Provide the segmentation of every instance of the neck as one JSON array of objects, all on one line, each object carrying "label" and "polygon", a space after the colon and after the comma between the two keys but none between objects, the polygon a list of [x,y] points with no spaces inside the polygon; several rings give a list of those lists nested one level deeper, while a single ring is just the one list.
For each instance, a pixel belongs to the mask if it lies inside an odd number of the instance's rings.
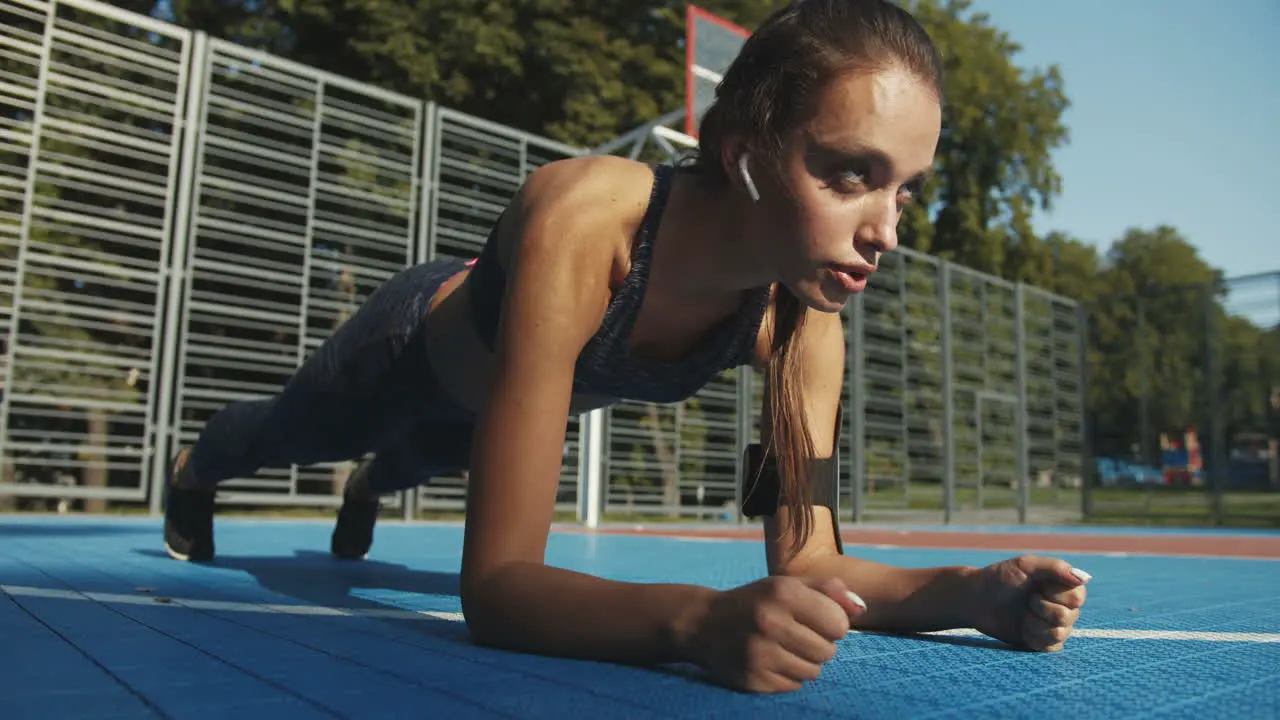
[{"label": "neck", "polygon": [[676,176],[668,198],[657,247],[664,257],[664,273],[672,290],[690,302],[714,304],[719,302],[734,303],[743,291],[768,285],[776,280],[776,274],[769,269],[767,256],[760,247],[759,235],[751,230],[751,200],[721,180],[698,173],[681,173]]}]

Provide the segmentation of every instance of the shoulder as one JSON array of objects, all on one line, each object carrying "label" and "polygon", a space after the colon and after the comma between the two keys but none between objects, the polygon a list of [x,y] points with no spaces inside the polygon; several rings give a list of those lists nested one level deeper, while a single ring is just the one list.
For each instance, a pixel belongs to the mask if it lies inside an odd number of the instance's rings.
[{"label": "shoulder", "polygon": [[627,256],[630,243],[646,212],[655,178],[653,166],[614,156],[589,156],[555,161],[533,171],[525,180],[507,210],[498,234],[503,256],[519,263],[544,254],[554,254],[563,262],[574,264],[581,262],[593,263]]},{"label": "shoulder", "polygon": [[647,208],[654,179],[654,169],[649,165],[613,156],[590,156],[556,161],[543,166],[531,173],[521,187],[514,204],[515,212],[529,222],[558,223],[567,228],[597,225],[616,226],[634,220],[637,224]]},{"label": "shoulder", "polygon": [[638,185],[643,185],[643,195],[647,198],[654,172],[653,167],[645,163],[610,155],[594,155],[559,160],[548,163],[531,172],[523,184],[520,194],[525,201],[552,201],[556,199],[590,200],[595,201],[611,199],[622,200],[619,194],[631,195]]}]

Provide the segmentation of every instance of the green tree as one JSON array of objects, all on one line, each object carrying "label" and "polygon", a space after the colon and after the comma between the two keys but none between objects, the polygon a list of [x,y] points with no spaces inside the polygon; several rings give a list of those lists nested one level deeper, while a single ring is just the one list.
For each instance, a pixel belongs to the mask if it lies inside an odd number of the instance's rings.
[{"label": "green tree", "polygon": [[[518,128],[584,146],[595,145],[683,104],[685,2],[634,3],[623,0],[532,0],[516,3],[457,0],[268,0],[252,3],[227,3],[220,0],[177,0],[172,6],[174,22],[235,42]],[[701,5],[749,27],[763,19],[774,3],[763,0],[732,2],[712,0]]]},{"label": "green tree", "polygon": [[1227,316],[1222,318],[1220,350],[1221,386],[1226,438],[1230,440],[1244,434],[1268,434],[1275,412],[1271,407],[1272,392],[1280,389],[1280,327],[1268,329],[1261,328],[1247,317]]},{"label": "green tree", "polygon": [[1207,331],[1221,312],[1214,289],[1219,274],[1202,259],[1194,247],[1172,227],[1160,226],[1150,229],[1129,229],[1106,253],[1106,265],[1098,279],[1098,292],[1091,306],[1090,395],[1099,454],[1128,454],[1135,446],[1151,461],[1160,432],[1176,433],[1195,425],[1203,428],[1206,393]]},{"label": "green tree", "polygon": [[933,37],[943,58],[946,72],[944,122],[934,177],[920,206],[911,207],[903,221],[903,244],[1001,277],[1014,278],[1018,266],[1015,260],[1023,246],[1036,240],[1030,217],[1037,206],[1048,209],[1061,188],[1061,180],[1052,163],[1051,152],[1069,139],[1061,116],[1069,104],[1059,68],[1027,69],[1016,63],[1021,46],[992,24],[987,14],[971,12],[970,0],[916,0],[906,3]]}]

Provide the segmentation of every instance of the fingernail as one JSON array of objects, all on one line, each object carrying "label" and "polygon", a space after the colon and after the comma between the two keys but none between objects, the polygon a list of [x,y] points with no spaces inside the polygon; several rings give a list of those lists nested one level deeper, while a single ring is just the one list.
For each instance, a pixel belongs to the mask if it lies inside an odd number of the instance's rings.
[{"label": "fingernail", "polygon": [[1088,583],[1092,578],[1090,574],[1085,571],[1078,568],[1072,568],[1070,572],[1084,583]]},{"label": "fingernail", "polygon": [[866,610],[867,606],[865,602],[862,598],[852,591],[848,591],[846,594],[850,601],[861,608],[861,609]]}]

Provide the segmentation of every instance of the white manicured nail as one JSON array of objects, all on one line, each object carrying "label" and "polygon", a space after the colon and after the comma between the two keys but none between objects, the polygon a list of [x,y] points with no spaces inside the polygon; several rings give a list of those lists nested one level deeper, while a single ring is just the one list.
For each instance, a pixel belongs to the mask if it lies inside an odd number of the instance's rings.
[{"label": "white manicured nail", "polygon": [[864,610],[867,610],[867,605],[863,599],[852,591],[848,591],[847,595],[850,601]]},{"label": "white manicured nail", "polygon": [[1092,578],[1090,574],[1083,570],[1076,568],[1072,568],[1070,572],[1084,583],[1088,583]]}]

